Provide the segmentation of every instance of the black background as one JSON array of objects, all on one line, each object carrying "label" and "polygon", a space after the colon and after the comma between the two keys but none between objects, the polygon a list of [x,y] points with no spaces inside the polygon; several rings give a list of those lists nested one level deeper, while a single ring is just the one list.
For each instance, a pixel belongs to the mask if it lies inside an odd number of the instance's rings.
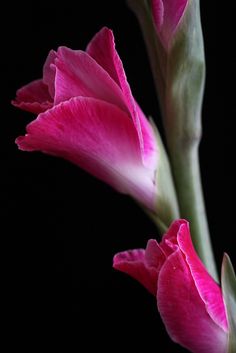
[{"label": "black background", "polygon": [[[85,49],[87,43],[102,26],[106,25],[114,30],[117,48],[122,60],[134,95],[147,115],[152,115],[159,126],[158,109],[149,67],[141,34],[135,18],[126,6],[125,1],[99,1],[57,2],[6,4],[2,12],[1,46],[2,50],[1,136],[2,148],[2,222],[1,231],[3,262],[3,285],[4,330],[7,346],[6,352],[101,352],[119,350],[125,352],[186,352],[170,342],[157,312],[155,301],[138,283],[112,269],[112,257],[117,252],[129,248],[144,247],[148,238],[158,236],[153,225],[131,199],[115,192],[106,185],[65,161],[37,153],[24,153],[17,150],[13,140],[25,131],[25,125],[33,119],[32,115],[10,106],[10,100],[14,98],[16,89],[34,79],[41,77],[42,66],[49,50],[64,45],[76,49]],[[235,133],[234,126],[235,89],[230,86],[235,80],[235,57],[232,52],[235,42],[233,31],[233,9],[228,1],[226,10],[220,2],[212,4],[202,1],[202,19],[206,46],[207,80],[203,113],[203,140],[201,146],[201,163],[206,203],[217,262],[219,269],[224,251],[228,252],[236,266],[235,247],[235,216],[233,167],[235,163]]]}]

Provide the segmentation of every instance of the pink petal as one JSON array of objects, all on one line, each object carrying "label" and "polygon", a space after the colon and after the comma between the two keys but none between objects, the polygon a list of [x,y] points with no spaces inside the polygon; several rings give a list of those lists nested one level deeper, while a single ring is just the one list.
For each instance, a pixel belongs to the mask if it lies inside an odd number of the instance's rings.
[{"label": "pink petal", "polygon": [[55,96],[55,105],[61,102],[77,96],[97,98],[115,105],[124,111],[128,113],[123,97],[122,93],[118,86],[111,78],[104,69],[99,66],[94,59],[93,59],[86,53],[82,51],[77,51],[64,47],[60,47],[57,53],[58,57],[55,62],[56,69],[55,88],[56,89]]},{"label": "pink petal", "polygon": [[167,48],[169,43],[173,36],[183,16],[186,7],[189,0],[152,0],[152,10],[155,23],[157,31],[164,46]]},{"label": "pink petal", "polygon": [[154,134],[150,125],[140,108],[135,101],[132,95],[132,93],[126,77],[122,62],[115,48],[115,42],[113,32],[105,27],[98,32],[90,42],[86,50],[89,55],[95,59],[98,64],[102,67],[119,86],[123,93],[126,106],[134,122],[139,138],[143,157],[143,161],[146,166],[152,168],[157,162],[157,148]]},{"label": "pink petal", "polygon": [[57,53],[53,50],[51,50],[48,55],[43,68],[43,81],[48,87],[49,92],[52,98],[54,98],[55,94],[55,69],[54,65],[57,55]]},{"label": "pink petal", "polygon": [[161,270],[158,278],[157,303],[162,319],[171,338],[194,353],[227,353],[227,335],[211,318],[206,310],[205,304],[200,297],[195,285],[192,275],[186,262],[179,248],[168,257]]},{"label": "pink petal", "polygon": [[143,162],[146,167],[151,169],[155,171],[158,163],[159,153],[156,138],[154,134],[153,127],[152,129],[151,125],[145,116],[138,104],[137,102],[136,104],[136,109],[139,119],[141,128],[143,143],[143,148],[142,152],[143,158]]},{"label": "pink petal", "polygon": [[19,137],[16,141],[20,149],[30,151],[37,150],[64,158],[78,165],[97,177],[111,185],[116,189],[121,192],[129,194],[150,209],[154,209],[155,189],[149,171],[142,164],[137,134],[133,125],[127,114],[115,106],[111,104],[91,98],[76,97],[60,104],[42,114],[27,127],[27,134],[23,137]]},{"label": "pink petal", "polygon": [[149,240],[146,250],[142,249],[138,249],[134,250],[126,251],[116,254],[113,261],[113,267],[118,270],[126,273],[141,283],[151,294],[156,295],[157,287],[157,280],[159,271],[165,259],[165,257],[161,251],[156,240]]},{"label": "pink petal", "polygon": [[164,19],[164,7],[163,0],[152,0],[152,10],[153,16],[158,33],[159,32],[160,32],[163,25]]},{"label": "pink petal", "polygon": [[135,104],[134,99],[132,95],[131,90],[126,77],[122,62],[115,48],[115,43],[113,33],[112,31],[105,27],[100,30],[94,37],[89,44],[86,51],[89,55],[95,59],[98,64],[102,67],[119,86],[123,94],[124,100],[128,110],[130,114],[134,121],[135,126],[139,135],[141,145],[143,145],[140,123]]},{"label": "pink petal", "polygon": [[49,94],[47,86],[45,85],[41,79],[32,82],[26,85],[19,89],[16,93],[16,99],[11,103],[15,106],[23,110],[38,114],[52,107],[52,100]]},{"label": "pink petal", "polygon": [[164,234],[160,243],[160,247],[165,254],[167,256],[168,256],[174,252],[178,247],[177,240],[177,236],[180,226],[187,221],[180,219],[179,220],[173,221],[168,230],[166,234]]},{"label": "pink petal", "polygon": [[115,43],[114,36],[112,31],[106,27],[104,27],[94,36],[88,45],[86,51],[110,76],[122,89],[122,81],[126,80],[126,79],[122,63],[115,48]]},{"label": "pink petal", "polygon": [[205,304],[208,312],[211,317],[222,329],[227,330],[227,322],[225,310],[222,295],[221,289],[217,283],[213,279],[209,274],[196,253],[192,243],[190,234],[189,225],[187,221],[180,226],[177,238],[178,243],[181,250],[185,256],[188,264],[195,284],[199,294],[201,298]]},{"label": "pink petal", "polygon": [[147,244],[146,250],[145,253],[145,260],[148,267],[153,267],[159,272],[160,269],[166,259],[166,255],[165,255],[157,241],[153,239],[150,239]]}]

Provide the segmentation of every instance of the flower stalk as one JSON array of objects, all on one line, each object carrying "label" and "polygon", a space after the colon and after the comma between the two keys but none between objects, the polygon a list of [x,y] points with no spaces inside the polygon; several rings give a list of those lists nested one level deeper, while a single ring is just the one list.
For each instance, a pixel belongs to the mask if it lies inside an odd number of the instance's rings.
[{"label": "flower stalk", "polygon": [[213,278],[218,279],[210,238],[202,188],[199,164],[199,146],[201,138],[201,111],[205,79],[205,62],[203,42],[200,19],[199,0],[189,0],[179,25],[167,47],[164,47],[157,33],[152,13],[151,2],[147,0],[128,0],[128,4],[138,18],[146,44],[160,105],[171,164],[176,187],[181,217],[188,219],[191,225],[191,232],[195,248]]}]

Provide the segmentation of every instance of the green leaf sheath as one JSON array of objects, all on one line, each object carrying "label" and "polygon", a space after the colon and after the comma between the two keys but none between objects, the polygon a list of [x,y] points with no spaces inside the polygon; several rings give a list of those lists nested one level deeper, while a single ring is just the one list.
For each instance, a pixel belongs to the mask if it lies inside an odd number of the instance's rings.
[{"label": "green leaf sheath", "polygon": [[223,295],[227,316],[229,328],[228,345],[228,353],[236,353],[236,278],[234,270],[230,258],[225,253],[222,265],[222,275],[221,275]]}]

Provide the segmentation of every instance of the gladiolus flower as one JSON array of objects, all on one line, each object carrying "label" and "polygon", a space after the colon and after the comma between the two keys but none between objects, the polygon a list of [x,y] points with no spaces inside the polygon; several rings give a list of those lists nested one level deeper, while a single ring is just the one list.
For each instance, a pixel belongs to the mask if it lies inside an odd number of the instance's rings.
[{"label": "gladiolus flower", "polygon": [[188,2],[188,0],[152,0],[152,11],[156,29],[161,41],[165,48],[167,48],[169,43],[176,31],[181,20]]},{"label": "gladiolus flower", "polygon": [[91,40],[86,51],[72,50],[66,47],[61,47],[56,51],[50,52],[44,66],[42,79],[34,81],[18,90],[16,100],[12,103],[21,109],[39,114],[38,118],[27,126],[27,134],[16,139],[19,149],[26,151],[39,151],[64,158],[76,164],[98,178],[108,183],[120,192],[129,194],[150,210],[155,210],[156,193],[155,178],[158,159],[157,143],[151,126],[133,97],[125,75],[122,63],[115,49],[114,37],[111,30],[104,28]]},{"label": "gladiolus flower", "polygon": [[146,249],[140,249],[122,252],[117,254],[114,258],[114,268],[126,273],[133,277],[146,287],[157,299],[157,306],[168,333],[172,339],[192,352],[197,353],[227,353],[227,339],[228,327],[221,289],[218,285],[208,273],[195,251],[191,239],[188,222],[184,220],[178,220],[173,223],[159,244],[153,239],[149,240]]}]

